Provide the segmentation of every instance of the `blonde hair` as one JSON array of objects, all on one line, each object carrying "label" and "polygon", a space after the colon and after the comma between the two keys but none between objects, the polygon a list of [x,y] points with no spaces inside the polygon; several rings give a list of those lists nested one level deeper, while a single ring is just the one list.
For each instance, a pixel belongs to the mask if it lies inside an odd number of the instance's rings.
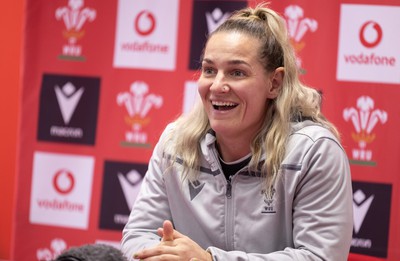
[{"label": "blonde hair", "polygon": [[[209,38],[220,32],[240,32],[256,39],[262,44],[259,53],[260,61],[268,73],[279,67],[284,67],[284,76],[281,91],[277,98],[270,102],[265,115],[264,124],[251,143],[252,157],[249,166],[251,171],[260,171],[265,179],[265,188],[267,193],[271,193],[272,186],[278,178],[278,172],[285,155],[286,144],[291,131],[290,122],[303,118],[308,118],[328,128],[335,136],[340,138],[336,128],[322,115],[320,106],[321,102],[321,95],[314,89],[304,85],[299,81],[295,54],[291,45],[283,18],[274,11],[261,5],[254,8],[249,7],[236,12],[212,33]],[[184,175],[191,179],[195,178],[198,173],[201,155],[199,142],[211,128],[205,110],[201,104],[196,105],[192,112],[177,119],[175,128],[167,142],[173,140],[169,145],[174,144],[172,148],[174,158],[179,157],[183,161]],[[264,152],[266,152],[266,159],[260,167],[259,163]]]}]

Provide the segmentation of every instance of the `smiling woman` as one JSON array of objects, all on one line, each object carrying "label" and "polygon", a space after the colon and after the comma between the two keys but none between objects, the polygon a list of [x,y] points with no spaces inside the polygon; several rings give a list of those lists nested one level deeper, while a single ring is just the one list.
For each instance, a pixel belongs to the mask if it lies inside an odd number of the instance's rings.
[{"label": "smiling woman", "polygon": [[[211,127],[216,133],[220,153],[223,159],[229,161],[234,161],[250,153],[250,143],[262,126],[270,101],[276,98],[282,85],[283,74],[283,68],[281,67],[272,72],[266,71],[263,64],[259,62],[259,43],[254,43],[254,38],[246,34],[222,32],[210,37],[205,51],[202,66],[202,72],[198,82],[200,95]],[[229,147],[240,139],[245,145],[232,151]]]},{"label": "smiling woman", "polygon": [[302,84],[299,80],[295,56],[290,43],[283,19],[271,9],[261,6],[239,10],[235,13],[210,35],[203,52],[201,73],[197,83],[201,100],[192,112],[179,118],[167,127],[154,151],[138,197],[123,232],[122,249],[127,256],[143,260],[154,258],[169,260],[264,260],[346,260],[349,252],[352,230],[352,200],[351,181],[348,160],[340,144],[336,129],[322,114],[320,108],[320,97],[317,91]]}]

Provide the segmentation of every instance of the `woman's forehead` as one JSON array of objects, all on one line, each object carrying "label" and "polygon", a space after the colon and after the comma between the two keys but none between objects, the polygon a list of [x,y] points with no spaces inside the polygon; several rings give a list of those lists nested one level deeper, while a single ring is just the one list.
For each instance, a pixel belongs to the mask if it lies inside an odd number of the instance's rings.
[{"label": "woman's forehead", "polygon": [[219,32],[212,35],[208,41],[205,50],[203,59],[214,59],[217,57],[223,57],[233,59],[231,60],[243,59],[247,60],[256,59],[258,60],[258,53],[260,42],[255,38],[246,34],[238,32]]}]

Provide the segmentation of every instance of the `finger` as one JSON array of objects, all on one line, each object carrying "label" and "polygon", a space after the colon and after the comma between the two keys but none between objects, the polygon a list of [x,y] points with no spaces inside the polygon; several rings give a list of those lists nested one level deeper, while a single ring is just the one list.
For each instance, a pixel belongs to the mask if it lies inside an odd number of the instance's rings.
[{"label": "finger", "polygon": [[163,231],[162,240],[165,241],[172,241],[174,238],[174,231],[173,226],[171,221],[167,220],[165,220],[163,224],[163,226],[162,233]]},{"label": "finger", "polygon": [[[173,228],[172,222],[168,220],[165,220],[163,226],[165,223],[166,227],[167,225],[168,233],[171,232],[173,233],[172,236],[173,239],[182,238],[186,236],[182,234]],[[166,232],[165,229],[165,225],[162,229],[161,227],[159,232],[158,230],[158,233],[162,233],[163,236]]]},{"label": "finger", "polygon": [[149,252],[138,252],[133,255],[133,258],[136,260],[161,260],[180,260],[179,257],[172,253],[163,252],[157,251],[151,251]]},{"label": "finger", "polygon": [[164,234],[163,229],[164,228],[158,228],[157,230],[157,234],[162,238]]}]

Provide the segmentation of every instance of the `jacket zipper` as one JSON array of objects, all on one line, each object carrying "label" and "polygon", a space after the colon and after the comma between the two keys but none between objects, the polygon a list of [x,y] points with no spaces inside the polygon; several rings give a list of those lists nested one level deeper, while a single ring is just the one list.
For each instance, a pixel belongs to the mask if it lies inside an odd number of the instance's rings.
[{"label": "jacket zipper", "polygon": [[233,232],[234,228],[233,221],[234,217],[233,212],[232,191],[232,180],[233,176],[231,174],[227,180],[227,188],[226,193],[227,201],[227,206],[226,211],[227,209],[226,218],[226,244],[227,250],[232,250],[234,249],[233,238]]},{"label": "jacket zipper", "polygon": [[[231,199],[232,197],[232,180],[233,176],[231,175],[228,180],[224,177],[223,177],[227,182],[227,184],[225,196],[227,197],[226,216],[226,239],[225,237],[226,243],[226,250],[232,250],[234,249],[233,238],[233,214],[232,205],[233,203]],[[219,169],[222,174],[223,174],[223,172],[221,168],[218,163],[218,158],[216,155],[215,150],[212,150],[213,161],[211,167],[213,169]]]},{"label": "jacket zipper", "polygon": [[229,179],[227,179],[227,184],[226,195],[229,200],[232,196],[232,187],[231,180],[232,176],[229,176]]},{"label": "jacket zipper", "polygon": [[[218,156],[216,154],[215,150],[212,150],[213,160],[213,162],[211,164],[211,168],[213,171],[217,169],[219,169],[222,174],[223,172],[221,168],[218,164]],[[230,178],[225,180],[227,180],[227,186],[225,195],[229,200],[232,196],[232,185],[231,183],[232,175],[228,177]]]}]

